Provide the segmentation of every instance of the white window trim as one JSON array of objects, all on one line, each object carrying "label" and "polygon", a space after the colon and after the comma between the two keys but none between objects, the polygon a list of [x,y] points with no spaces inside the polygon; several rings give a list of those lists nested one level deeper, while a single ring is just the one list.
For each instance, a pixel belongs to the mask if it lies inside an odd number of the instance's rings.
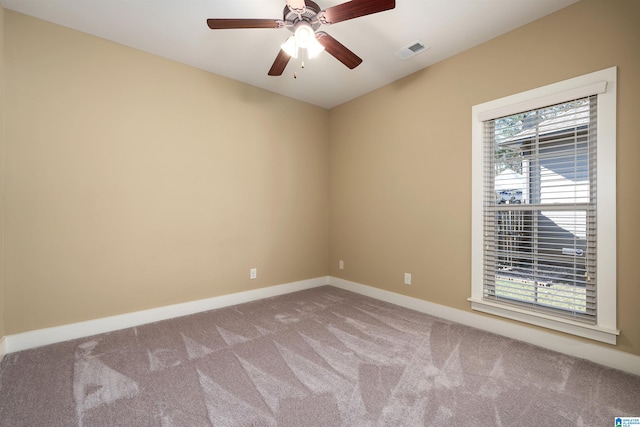
[{"label": "white window trim", "polygon": [[[470,303],[472,309],[615,345],[619,331],[616,326],[616,288],[617,284],[616,269],[616,118],[617,66],[474,106],[472,110],[472,272]],[[483,299],[483,145],[482,130],[484,121],[563,102],[598,93],[597,146],[598,181],[597,189],[597,325],[590,325],[488,301]]]}]

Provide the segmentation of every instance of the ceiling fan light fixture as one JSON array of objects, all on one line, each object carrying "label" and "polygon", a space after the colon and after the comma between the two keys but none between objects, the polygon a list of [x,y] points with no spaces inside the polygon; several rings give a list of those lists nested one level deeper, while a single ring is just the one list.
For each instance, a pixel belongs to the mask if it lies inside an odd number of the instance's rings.
[{"label": "ceiling fan light fixture", "polygon": [[295,40],[298,47],[307,49],[311,43],[315,40],[315,33],[309,23],[302,21],[296,26],[294,34]]},{"label": "ceiling fan light fixture", "polygon": [[325,50],[324,46],[317,41],[315,32],[309,24],[305,22],[300,22],[295,29],[293,36],[289,37],[281,46],[282,50],[291,57],[298,59],[299,49],[307,49],[306,58],[312,58],[318,56],[321,52]]},{"label": "ceiling fan light fixture", "polygon": [[298,47],[294,36],[290,36],[281,46],[281,49],[291,57],[296,58],[298,57]]},{"label": "ceiling fan light fixture", "polygon": [[309,59],[314,58],[318,56],[321,52],[325,50],[325,48],[314,36],[314,38],[311,42],[307,48],[307,53]]}]

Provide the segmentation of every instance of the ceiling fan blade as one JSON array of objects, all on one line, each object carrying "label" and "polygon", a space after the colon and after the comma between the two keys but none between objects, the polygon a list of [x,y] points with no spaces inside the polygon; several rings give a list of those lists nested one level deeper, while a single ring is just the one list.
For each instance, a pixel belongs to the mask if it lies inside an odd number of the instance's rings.
[{"label": "ceiling fan blade", "polygon": [[281,49],[278,54],[268,73],[269,76],[280,76],[283,72],[287,65],[291,57],[291,56]]},{"label": "ceiling fan blade", "polygon": [[395,8],[395,0],[351,0],[320,12],[322,22],[326,24],[332,24],[363,16],[377,13]]},{"label": "ceiling fan blade", "polygon": [[237,29],[260,28],[280,28],[283,24],[281,20],[273,19],[207,19],[207,24],[210,29]]},{"label": "ceiling fan blade", "polygon": [[350,69],[353,69],[362,63],[362,59],[327,33],[321,31],[316,33],[316,37],[319,43],[324,47],[326,51],[337,59]]}]

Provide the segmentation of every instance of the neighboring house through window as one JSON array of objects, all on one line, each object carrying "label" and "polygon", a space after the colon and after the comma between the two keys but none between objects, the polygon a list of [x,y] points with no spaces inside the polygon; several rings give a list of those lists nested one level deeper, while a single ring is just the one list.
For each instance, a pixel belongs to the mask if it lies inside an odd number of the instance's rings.
[{"label": "neighboring house through window", "polygon": [[615,146],[616,71],[615,67],[473,107],[473,179],[472,308],[478,310],[614,344],[618,333],[616,328],[615,215]]}]

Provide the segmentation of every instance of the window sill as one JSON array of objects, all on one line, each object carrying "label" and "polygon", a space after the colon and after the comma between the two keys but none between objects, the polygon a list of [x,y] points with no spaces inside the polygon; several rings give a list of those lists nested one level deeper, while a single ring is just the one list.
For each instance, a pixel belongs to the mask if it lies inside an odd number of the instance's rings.
[{"label": "window sill", "polygon": [[621,331],[614,329],[610,329],[601,327],[597,325],[589,325],[564,319],[561,319],[543,314],[533,313],[527,311],[516,307],[507,307],[497,303],[471,298],[467,298],[471,303],[472,310],[480,311],[486,313],[530,324],[574,335],[609,344],[616,345],[617,337]]}]

